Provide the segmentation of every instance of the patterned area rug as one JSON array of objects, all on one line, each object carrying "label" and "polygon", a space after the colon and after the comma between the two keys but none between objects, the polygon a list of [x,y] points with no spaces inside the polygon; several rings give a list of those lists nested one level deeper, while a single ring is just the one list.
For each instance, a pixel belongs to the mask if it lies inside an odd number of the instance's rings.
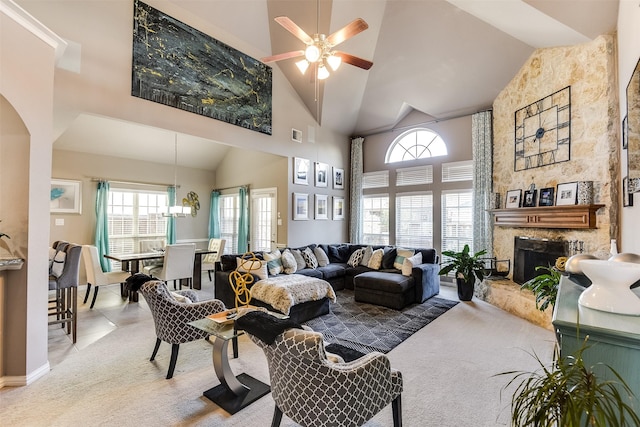
[{"label": "patterned area rug", "polygon": [[410,336],[459,303],[438,297],[434,297],[421,304],[412,305],[400,311],[380,306],[363,303],[358,303],[354,301],[353,291],[345,289],[337,292],[337,302],[331,305],[330,313],[305,322],[312,330],[324,333],[326,342],[338,344],[365,353],[376,351],[387,353]]}]

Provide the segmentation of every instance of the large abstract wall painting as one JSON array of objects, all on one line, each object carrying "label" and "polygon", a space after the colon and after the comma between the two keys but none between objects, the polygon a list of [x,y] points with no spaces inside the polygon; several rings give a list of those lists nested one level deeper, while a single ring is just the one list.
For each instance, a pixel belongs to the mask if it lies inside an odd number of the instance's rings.
[{"label": "large abstract wall painting", "polygon": [[270,67],[140,1],[136,0],[134,6],[133,59],[132,95],[141,98],[213,118],[266,134],[272,134],[272,71]]}]

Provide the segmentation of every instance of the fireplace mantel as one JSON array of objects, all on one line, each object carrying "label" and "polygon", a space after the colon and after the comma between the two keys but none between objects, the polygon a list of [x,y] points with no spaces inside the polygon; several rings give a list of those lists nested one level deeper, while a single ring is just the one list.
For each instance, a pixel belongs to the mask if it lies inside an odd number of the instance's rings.
[{"label": "fireplace mantel", "polygon": [[500,209],[494,209],[489,211],[493,215],[494,225],[498,226],[511,227],[559,228],[576,229],[592,229],[596,228],[596,211],[606,205],[600,204],[593,204],[591,205],[573,205],[559,206]]}]

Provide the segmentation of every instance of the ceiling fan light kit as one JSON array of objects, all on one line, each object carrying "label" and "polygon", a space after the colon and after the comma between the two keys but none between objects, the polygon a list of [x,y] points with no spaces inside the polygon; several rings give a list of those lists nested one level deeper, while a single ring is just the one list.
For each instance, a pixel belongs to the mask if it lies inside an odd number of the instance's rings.
[{"label": "ceiling fan light kit", "polygon": [[284,16],[275,17],[275,21],[306,45],[305,50],[292,51],[260,59],[265,63],[272,62],[304,56],[304,59],[297,61],[295,64],[304,76],[311,64],[316,64],[315,71],[318,80],[324,80],[330,76],[329,67],[335,72],[343,62],[367,70],[371,68],[372,62],[346,53],[331,50],[337,45],[367,29],[369,25],[360,17],[328,36],[318,33],[311,37],[288,17]]}]

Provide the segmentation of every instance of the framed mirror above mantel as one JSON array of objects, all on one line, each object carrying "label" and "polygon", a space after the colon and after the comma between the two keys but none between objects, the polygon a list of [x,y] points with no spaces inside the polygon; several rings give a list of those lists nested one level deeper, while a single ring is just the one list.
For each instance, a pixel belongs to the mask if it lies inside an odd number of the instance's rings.
[{"label": "framed mirror above mantel", "polygon": [[626,89],[627,107],[626,125],[627,151],[627,167],[629,182],[628,192],[640,192],[640,59],[639,59]]}]

